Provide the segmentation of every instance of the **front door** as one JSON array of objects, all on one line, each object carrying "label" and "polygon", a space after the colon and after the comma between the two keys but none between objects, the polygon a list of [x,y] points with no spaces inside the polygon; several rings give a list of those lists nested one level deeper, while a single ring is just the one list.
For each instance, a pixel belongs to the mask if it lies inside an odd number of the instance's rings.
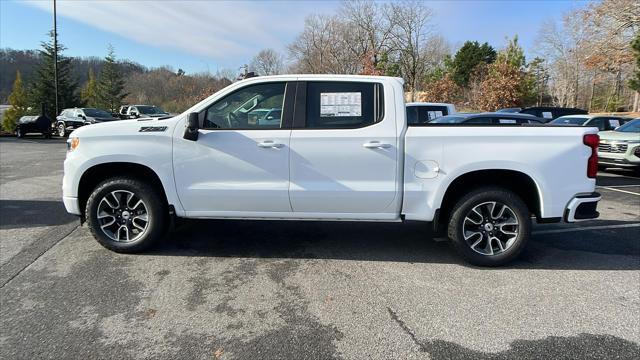
[{"label": "front door", "polygon": [[292,96],[285,96],[287,82],[253,84],[240,89],[215,102],[204,111],[197,141],[176,138],[174,146],[174,174],[179,198],[188,216],[227,216],[234,217],[259,216],[263,213],[291,212],[288,193],[289,182],[290,126],[282,119],[292,115],[282,109]]},{"label": "front door", "polygon": [[294,121],[291,139],[291,171],[290,198],[294,213],[342,214],[337,216],[341,218],[388,218],[397,216],[396,202],[397,186],[398,143],[396,134],[395,109],[385,112],[382,84],[367,82],[317,82],[312,81],[298,83]]}]

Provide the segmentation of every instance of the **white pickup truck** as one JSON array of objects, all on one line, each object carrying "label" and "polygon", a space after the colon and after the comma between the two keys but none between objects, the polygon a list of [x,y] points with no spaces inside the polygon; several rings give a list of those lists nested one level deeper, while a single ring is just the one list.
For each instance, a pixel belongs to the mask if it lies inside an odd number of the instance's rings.
[{"label": "white pickup truck", "polygon": [[[173,118],[129,120],[91,125],[77,129],[69,136],[62,196],[67,211],[86,220],[95,238],[106,248],[120,252],[137,252],[147,248],[164,235],[172,218],[381,221],[396,222],[407,220],[429,222],[435,231],[447,234],[454,248],[470,263],[487,266],[501,265],[517,257],[530,237],[532,217],[541,223],[597,218],[596,206],[601,196],[594,192],[597,164],[598,129],[585,127],[460,125],[407,125],[402,79],[386,77],[334,75],[288,75],[252,78],[234,83]],[[280,121],[260,121],[259,109],[280,109]]]}]

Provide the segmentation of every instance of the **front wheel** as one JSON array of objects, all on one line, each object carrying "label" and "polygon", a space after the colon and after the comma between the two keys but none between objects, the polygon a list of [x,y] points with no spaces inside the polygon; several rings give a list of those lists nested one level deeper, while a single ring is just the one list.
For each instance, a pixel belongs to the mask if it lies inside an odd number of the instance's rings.
[{"label": "front wheel", "polygon": [[67,136],[66,135],[66,129],[65,125],[61,123],[61,124],[58,125],[57,130],[58,136],[63,137]]},{"label": "front wheel", "polygon": [[24,135],[21,129],[19,128],[16,129],[16,134],[17,138],[23,138],[24,136]]},{"label": "front wheel", "polygon": [[521,253],[530,237],[531,227],[530,213],[527,206],[517,194],[505,189],[492,187],[478,189],[471,192],[458,201],[453,210],[448,227],[448,235],[454,249],[469,263],[481,266],[500,266],[508,263],[513,260]]},{"label": "front wheel", "polygon": [[150,185],[139,180],[125,177],[116,177],[105,181],[98,185],[88,199],[85,214],[89,228],[98,242],[107,249],[123,253],[133,253],[142,251],[152,246],[164,235],[166,227],[166,208],[159,195]]}]

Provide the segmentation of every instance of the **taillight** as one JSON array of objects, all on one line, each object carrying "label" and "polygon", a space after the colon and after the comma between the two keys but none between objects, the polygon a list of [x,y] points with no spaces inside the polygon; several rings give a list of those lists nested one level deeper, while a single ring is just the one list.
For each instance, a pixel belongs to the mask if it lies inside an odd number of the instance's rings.
[{"label": "taillight", "polygon": [[598,169],[598,158],[597,151],[599,143],[599,136],[596,134],[588,134],[583,136],[583,143],[591,148],[591,154],[588,160],[587,175],[590,178],[596,178]]}]

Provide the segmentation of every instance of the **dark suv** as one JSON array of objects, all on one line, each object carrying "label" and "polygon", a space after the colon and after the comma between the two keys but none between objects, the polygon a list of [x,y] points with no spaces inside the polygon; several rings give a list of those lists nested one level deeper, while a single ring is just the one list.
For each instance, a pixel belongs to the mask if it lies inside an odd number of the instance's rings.
[{"label": "dark suv", "polygon": [[72,108],[63,110],[60,115],[56,119],[56,131],[59,136],[64,137],[69,133],[75,129],[85,125],[107,121],[119,120],[118,118],[114,117],[108,112],[100,109],[92,108]]}]

